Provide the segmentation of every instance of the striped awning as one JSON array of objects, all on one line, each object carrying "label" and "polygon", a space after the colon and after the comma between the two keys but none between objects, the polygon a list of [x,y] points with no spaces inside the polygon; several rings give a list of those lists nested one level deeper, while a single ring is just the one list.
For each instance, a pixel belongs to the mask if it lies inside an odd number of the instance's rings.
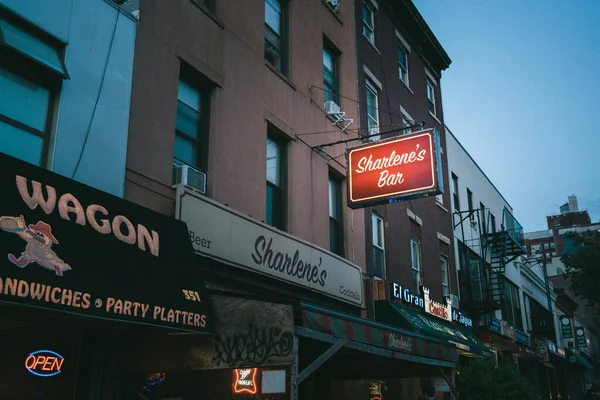
[{"label": "striped awning", "polygon": [[[350,347],[394,358],[404,359],[409,361],[441,366],[454,367],[458,360],[458,356],[455,348],[438,340],[429,338],[418,334],[362,318],[325,309],[310,305],[302,304],[302,327],[307,330],[334,337],[348,339]],[[384,349],[389,351],[380,351]]]}]

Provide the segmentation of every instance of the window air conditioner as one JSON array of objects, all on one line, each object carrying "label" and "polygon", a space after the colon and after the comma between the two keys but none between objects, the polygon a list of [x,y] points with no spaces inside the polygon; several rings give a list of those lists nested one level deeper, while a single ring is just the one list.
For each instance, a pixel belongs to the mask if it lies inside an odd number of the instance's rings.
[{"label": "window air conditioner", "polygon": [[331,115],[339,114],[341,113],[341,109],[339,105],[333,101],[325,101],[324,106],[325,112]]},{"label": "window air conditioner", "polygon": [[326,0],[326,3],[332,8],[334,12],[337,12],[339,8],[339,0]]},{"label": "window air conditioner", "polygon": [[202,193],[202,194],[206,194],[206,174],[188,165],[173,165],[173,185],[175,186],[181,184],[194,189]]},{"label": "window air conditioner", "polygon": [[447,296],[451,301],[451,303],[452,307],[459,308],[459,298],[458,296],[454,294],[451,294]]}]

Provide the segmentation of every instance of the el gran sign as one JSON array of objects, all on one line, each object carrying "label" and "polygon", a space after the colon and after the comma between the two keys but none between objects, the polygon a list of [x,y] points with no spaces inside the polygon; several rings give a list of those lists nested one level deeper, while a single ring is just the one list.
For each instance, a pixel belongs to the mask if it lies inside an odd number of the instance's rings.
[{"label": "el gran sign", "polygon": [[439,134],[433,129],[419,132],[390,139],[362,145],[349,149],[348,154],[348,207],[353,208],[359,208],[368,205],[379,204],[406,199],[438,194],[442,192],[442,182]]}]

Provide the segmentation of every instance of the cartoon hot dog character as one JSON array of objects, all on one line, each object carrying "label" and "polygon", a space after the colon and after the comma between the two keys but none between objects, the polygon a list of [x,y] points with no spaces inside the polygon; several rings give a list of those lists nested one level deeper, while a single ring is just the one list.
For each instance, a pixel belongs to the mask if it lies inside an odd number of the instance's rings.
[{"label": "cartoon hot dog character", "polygon": [[50,225],[40,220],[35,224],[27,226],[22,215],[19,217],[4,216],[0,217],[0,229],[7,232],[15,233],[27,242],[25,250],[18,259],[12,254],[8,254],[8,259],[15,265],[22,268],[31,263],[35,263],[47,269],[54,271],[57,276],[62,276],[65,271],[71,270],[71,267],[58,257],[54,250],[51,249],[52,245],[59,243],[52,233]]}]

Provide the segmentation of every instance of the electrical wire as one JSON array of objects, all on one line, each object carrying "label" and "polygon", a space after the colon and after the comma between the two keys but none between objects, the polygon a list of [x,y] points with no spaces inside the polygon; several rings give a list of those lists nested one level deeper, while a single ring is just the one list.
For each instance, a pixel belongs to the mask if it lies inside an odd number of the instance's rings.
[{"label": "electrical wire", "polygon": [[[295,135],[297,136],[302,136],[313,135],[333,133],[339,133],[342,131],[339,129],[335,130],[334,130],[315,132],[311,132],[299,133]],[[393,123],[395,124],[379,125],[380,128],[395,127],[397,126],[407,130],[409,128],[403,123]],[[346,131],[349,131],[353,133],[357,133],[358,134],[360,130],[366,130],[366,128],[347,128]],[[411,121],[414,122],[416,121]]]},{"label": "electrical wire", "polygon": [[[336,93],[337,97],[343,98],[358,104],[359,105],[364,105],[361,101],[345,96]],[[379,112],[393,116],[400,118],[401,120],[405,117],[399,114],[393,113],[389,111],[385,111],[380,109],[378,109],[378,113]],[[323,91],[324,92],[331,93],[335,93],[331,91],[314,85],[310,85],[310,88],[315,88]]]},{"label": "electrical wire", "polygon": [[102,76],[96,99],[92,112],[81,151],[78,158],[75,168],[71,177],[71,179],[74,179],[79,167],[83,157],[87,144],[90,134],[95,115],[106,77],[107,69],[112,51],[117,28],[121,12],[121,5],[118,5],[117,14],[114,25],[109,46],[109,48],[105,64],[103,70]]}]

